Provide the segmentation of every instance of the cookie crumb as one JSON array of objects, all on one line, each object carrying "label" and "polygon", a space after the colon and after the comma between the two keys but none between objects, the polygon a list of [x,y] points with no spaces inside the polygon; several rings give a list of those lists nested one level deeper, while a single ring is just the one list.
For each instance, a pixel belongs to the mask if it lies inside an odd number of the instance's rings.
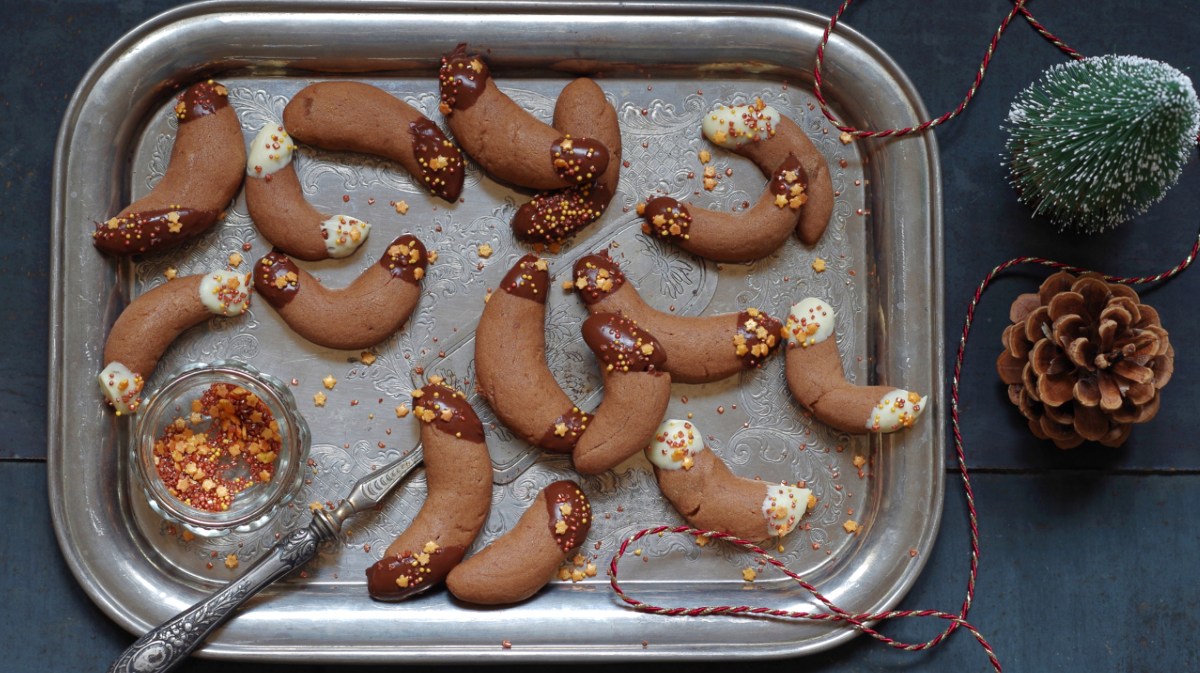
[{"label": "cookie crumb", "polygon": [[856,455],[852,460],[853,467],[859,468],[863,467],[866,463],[866,458],[860,455]]},{"label": "cookie crumb", "polygon": [[323,392],[318,392],[313,395],[313,402],[316,407],[324,407],[327,401],[327,397]]},{"label": "cookie crumb", "polygon": [[393,202],[392,204],[398,214],[404,215],[409,211],[409,206],[406,201],[402,200],[401,201]]},{"label": "cookie crumb", "polygon": [[490,244],[485,243],[479,245],[477,249],[478,256],[481,258],[486,259],[491,257],[494,251]]},{"label": "cookie crumb", "polygon": [[409,406],[402,404],[395,408],[395,413],[398,418],[403,418],[407,416],[410,412]]},{"label": "cookie crumb", "polygon": [[164,277],[168,280],[174,280],[178,274],[177,270],[173,267],[168,267],[163,273]]},{"label": "cookie crumb", "polygon": [[842,526],[846,533],[855,534],[860,530],[858,523],[853,520],[846,520]]},{"label": "cookie crumb", "polygon": [[231,268],[237,268],[242,264],[243,258],[241,254],[237,252],[234,252],[229,255],[228,259],[228,263]]},{"label": "cookie crumb", "polygon": [[707,150],[699,150],[698,157],[699,161],[703,164],[707,164],[711,159],[711,153]]},{"label": "cookie crumb", "polygon": [[322,379],[322,382],[325,388],[329,390],[333,390],[337,383],[337,379],[330,374]]},{"label": "cookie crumb", "polygon": [[818,257],[814,259],[812,263],[812,267],[815,272],[820,273],[824,272],[826,269],[826,263],[824,259]]},{"label": "cookie crumb", "polygon": [[850,144],[853,140],[853,136],[848,132],[842,131],[839,136],[839,139],[842,144]]},{"label": "cookie crumb", "polygon": [[228,569],[232,570],[237,568],[239,564],[239,560],[236,553],[230,553],[225,557],[224,564]]},{"label": "cookie crumb", "polygon": [[742,569],[742,577],[744,581],[751,582],[755,581],[757,577],[757,572],[752,568],[747,567],[747,568]]},{"label": "cookie crumb", "polygon": [[364,351],[360,353],[360,360],[364,365],[369,366],[373,364],[377,359],[376,355],[368,351]]}]

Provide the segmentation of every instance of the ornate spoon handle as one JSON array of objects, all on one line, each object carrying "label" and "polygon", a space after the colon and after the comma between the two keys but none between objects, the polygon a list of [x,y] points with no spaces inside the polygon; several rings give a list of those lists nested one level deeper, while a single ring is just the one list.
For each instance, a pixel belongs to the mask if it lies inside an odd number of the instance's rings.
[{"label": "ornate spoon handle", "polygon": [[165,673],[175,668],[203,643],[211,631],[228,619],[244,602],[278,579],[303,566],[315,556],[319,543],[336,538],[344,521],[352,514],[377,505],[423,458],[419,446],[407,455],[360,479],[343,502],[333,511],[318,509],[313,512],[313,520],[307,527],[296,530],[284,538],[265,556],[253,564],[240,578],[141,637],[122,654],[108,669],[109,673]]},{"label": "ornate spoon handle", "polygon": [[315,556],[322,534],[315,523],[292,532],[237,580],[141,637],[122,654],[108,669],[109,673],[164,673],[173,669],[183,661],[204,642],[210,632],[225,621],[247,600],[276,580],[301,567]]}]

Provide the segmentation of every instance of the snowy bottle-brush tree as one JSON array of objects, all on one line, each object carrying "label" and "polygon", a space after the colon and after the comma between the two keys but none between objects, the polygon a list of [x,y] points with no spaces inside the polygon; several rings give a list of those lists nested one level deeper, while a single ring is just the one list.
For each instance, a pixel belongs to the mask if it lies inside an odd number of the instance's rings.
[{"label": "snowy bottle-brush tree", "polygon": [[1070,62],[1050,68],[1015,99],[1006,121],[1011,179],[1022,201],[1062,228],[1096,233],[1110,229],[1142,212],[1161,199],[1178,178],[1200,131],[1200,104],[1190,78],[1165,63],[1139,57],[1107,55]]}]

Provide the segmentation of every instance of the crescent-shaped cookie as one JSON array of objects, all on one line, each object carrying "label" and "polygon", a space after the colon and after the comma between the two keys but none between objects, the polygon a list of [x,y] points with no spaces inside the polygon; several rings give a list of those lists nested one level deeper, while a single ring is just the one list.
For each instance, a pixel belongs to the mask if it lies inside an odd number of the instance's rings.
[{"label": "crescent-shaped cookie", "polygon": [[475,360],[477,387],[501,422],[519,437],[532,445],[555,452],[570,453],[590,421],[589,415],[581,411],[560,388],[545,361],[545,305],[549,282],[548,264],[530,253],[521,258],[506,275],[497,289],[487,300],[476,329],[475,344]]},{"label": "crescent-shaped cookie", "polygon": [[370,231],[370,224],[346,215],[326,215],[310,205],[304,196],[292,161],[295,143],[281,124],[266,124],[251,142],[247,160],[245,186],[247,208],[257,230],[277,249],[295,258],[308,261],[348,257],[364,243]]},{"label": "crescent-shaped cookie", "polygon": [[441,103],[439,108],[446,117],[446,122],[463,148],[489,175],[512,184],[538,190],[553,190],[589,183],[599,177],[608,167],[610,156],[608,149],[593,139],[571,137],[542,122],[518,105],[497,87],[482,57],[466,53],[466,44],[460,44],[450,55],[443,57],[439,77]]},{"label": "crescent-shaped cookie", "polygon": [[594,414],[585,413],[562,391],[545,361],[545,303],[549,281],[548,263],[531,254],[521,258],[487,300],[476,330],[475,357],[477,387],[502,423],[527,442],[546,450],[571,454],[577,470],[587,475],[606,471],[643,448],[669,403],[671,377],[659,368],[667,355],[653,336],[622,316],[604,314],[590,317],[582,327],[585,341],[595,354],[604,374],[605,398]]},{"label": "crescent-shaped cookie", "polygon": [[360,82],[332,81],[311,84],[295,94],[283,111],[283,124],[297,141],[323,149],[358,152],[378,156],[398,162],[412,175],[417,183],[433,195],[452,203],[461,195],[465,173],[461,151],[450,141],[436,124],[410,105],[377,87]]},{"label": "crescent-shaped cookie", "polygon": [[427,488],[426,500],[408,528],[393,541],[380,560],[366,570],[370,597],[382,601],[398,601],[437,586],[461,560],[483,527],[490,510],[492,491],[492,467],[481,422],[461,392],[437,383],[432,383],[412,392],[414,414],[421,422],[421,436]]},{"label": "crescent-shaped cookie", "polygon": [[720,458],[707,448],[700,432],[690,421],[671,419],[662,423],[646,451],[662,493],[682,517],[694,528],[727,533],[752,542],[786,535],[796,527],[809,506],[811,493],[810,489],[735,476]]},{"label": "crescent-shaped cookie", "polygon": [[590,312],[619,313],[632,320],[642,329],[654,335],[666,351],[667,359],[662,367],[672,375],[672,380],[687,383],[700,383],[720,380],[744,370],[758,367],[779,346],[781,322],[752,307],[738,313],[699,317],[685,317],[659,311],[648,305],[606,252],[581,257],[574,265],[575,288]]},{"label": "crescent-shaped cookie", "polygon": [[229,104],[226,87],[209,79],[192,86],[179,95],[174,111],[179,125],[165,173],[150,193],[127,206],[115,216],[97,225],[93,235],[93,244],[103,253],[116,255],[153,252],[181,244],[203,233],[219,220],[241,186],[246,154],[240,125],[235,111]]},{"label": "crescent-shaped cookie", "polygon": [[455,567],[446,578],[447,587],[456,598],[471,603],[485,605],[511,604],[527,599],[548,583],[570,552],[582,544],[589,532],[592,516],[589,500],[577,483],[567,480],[552,482],[542,490],[514,527],[482,550]]},{"label": "crescent-shaped cookie", "polygon": [[669,241],[696,255],[719,262],[745,262],[765,257],[779,248],[793,230],[809,246],[820,240],[832,213],[833,197],[830,173],[824,158],[800,128],[791,120],[760,100],[752,105],[720,106],[706,116],[703,123],[704,134],[714,143],[751,159],[768,179],[767,186],[753,206],[739,214],[690,206],[666,196],[650,199],[638,209],[644,220],[643,232]]},{"label": "crescent-shaped cookie", "polygon": [[600,217],[606,210],[618,186],[621,165],[622,145],[619,121],[615,110],[608,102],[602,89],[592,79],[580,78],[568,84],[560,93],[555,105],[554,128],[572,136],[592,138],[603,144],[609,151],[608,166],[598,178],[588,183],[559,190],[540,193],[519,208],[512,221],[514,235],[520,240],[530,243],[552,244],[561,242]]},{"label": "crescent-shaped cookie", "polygon": [[925,410],[927,397],[888,385],[857,386],[846,380],[836,340],[832,338],[836,323],[835,313],[827,303],[817,298],[806,298],[792,305],[785,331],[788,341],[786,352],[786,379],[792,395],[820,421],[836,429],[852,434],[887,433],[910,427]]},{"label": "crescent-shaped cookie", "polygon": [[634,322],[618,314],[598,313],[587,317],[582,326],[583,338],[600,363],[604,384],[604,398],[593,414],[589,425],[576,444],[572,454],[573,465],[580,474],[598,474],[611,469],[643,448],[646,441],[654,432],[665,413],[670,400],[672,377],[661,368],[668,355],[653,335],[638,327]]},{"label": "crescent-shaped cookie", "polygon": [[253,279],[256,290],[294,331],[315,344],[336,349],[361,349],[377,344],[402,327],[416,306],[429,257],[424,245],[414,236],[407,234],[399,237],[390,244],[378,263],[372,265],[343,289],[328,289],[284,254],[274,251],[261,258],[254,267]]},{"label": "crescent-shaped cookie", "polygon": [[106,398],[118,415],[134,413],[140,404],[140,393],[167,348],[182,332],[214,316],[238,316],[245,312],[250,302],[250,275],[223,271],[215,271],[210,273],[177,278],[138,296],[120,314],[110,330],[105,345],[103,359],[105,366],[97,378]]}]

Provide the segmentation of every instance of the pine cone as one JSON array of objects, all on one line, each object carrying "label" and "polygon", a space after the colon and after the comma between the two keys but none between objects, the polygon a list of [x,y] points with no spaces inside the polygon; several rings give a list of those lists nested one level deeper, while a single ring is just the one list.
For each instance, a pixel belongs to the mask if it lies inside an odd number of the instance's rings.
[{"label": "pine cone", "polygon": [[1061,449],[1074,448],[1087,439],[1109,447],[1121,446],[1128,437],[1133,424],[1152,420],[1160,406],[1159,391],[1170,380],[1173,370],[1174,350],[1154,308],[1141,303],[1137,293],[1127,286],[1107,283],[1097,274],[1074,275],[1062,271],[1049,277],[1035,294],[1023,294],[1014,301],[1010,313],[1011,324],[1001,336],[1005,348],[997,360],[997,372],[1008,388],[1009,398],[1028,420],[1030,429],[1039,439],[1050,439]]}]

